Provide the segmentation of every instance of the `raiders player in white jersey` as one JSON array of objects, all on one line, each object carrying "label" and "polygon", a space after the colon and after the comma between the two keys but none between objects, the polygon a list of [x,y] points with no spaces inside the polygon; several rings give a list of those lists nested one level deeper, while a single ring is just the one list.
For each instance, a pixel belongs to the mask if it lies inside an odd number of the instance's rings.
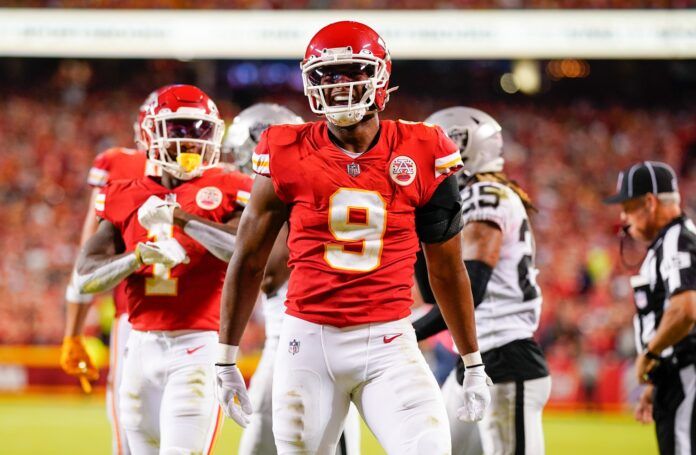
[{"label": "raiders player in white jersey", "polygon": [[[461,406],[459,392],[464,372],[461,362],[443,386],[451,427],[453,455],[495,455],[544,454],[544,443],[542,425],[542,412],[550,394],[551,380],[543,353],[532,337],[538,326],[542,301],[540,290],[535,280],[538,271],[534,266],[535,244],[527,213],[533,207],[527,194],[503,173],[501,126],[489,115],[479,110],[466,107],[453,107],[433,113],[425,122],[439,125],[460,148],[465,170],[460,175],[460,185],[463,202],[462,214],[464,223],[462,242],[463,255],[471,281],[474,298],[478,339],[487,373],[495,384],[491,389],[492,400],[484,418],[478,425],[463,423],[456,418],[456,409]],[[430,312],[414,323],[418,339],[424,339],[447,328],[435,304]],[[426,297],[430,294],[427,288],[427,274],[424,281],[417,272],[418,283]]]},{"label": "raiders player in white jersey", "polygon": [[640,382],[648,384],[641,395],[635,414],[636,419],[644,423],[654,421],[660,454],[691,455],[696,453],[696,417],[694,413],[696,401],[696,331],[694,324],[696,317],[696,226],[682,213],[676,175],[669,165],[654,161],[645,161],[631,166],[619,174],[617,193],[604,201],[610,204],[621,204],[621,221],[628,236],[649,245],[638,275],[631,277],[636,310],[634,321],[638,357],[636,361],[636,374]]},{"label": "raiders player in white jersey", "polygon": [[[273,455],[277,453],[272,430],[272,384],[276,354],[282,321],[290,271],[287,265],[289,251],[286,244],[288,231],[286,226],[279,233],[268,261],[261,287],[266,339],[260,361],[250,383],[249,395],[254,408],[249,424],[243,432],[238,453],[240,455]],[[222,150],[231,153],[235,164],[239,170],[251,173],[253,152],[263,131],[270,125],[281,124],[299,124],[304,123],[303,119],[285,107],[275,104],[260,103],[251,106],[239,113],[228,129]],[[360,455],[360,430],[359,415],[355,407],[351,406],[337,450],[337,455]]]}]

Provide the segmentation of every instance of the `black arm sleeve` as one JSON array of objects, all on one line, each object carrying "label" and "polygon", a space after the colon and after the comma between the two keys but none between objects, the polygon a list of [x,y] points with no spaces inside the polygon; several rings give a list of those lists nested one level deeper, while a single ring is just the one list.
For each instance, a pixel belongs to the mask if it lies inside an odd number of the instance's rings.
[{"label": "black arm sleeve", "polygon": [[484,262],[477,260],[467,260],[464,261],[470,280],[474,302],[474,306],[477,307],[484,299],[488,283],[493,271],[492,267]]},{"label": "black arm sleeve", "polygon": [[[481,261],[475,260],[466,260],[465,265],[470,279],[475,308],[481,303],[485,295],[488,282],[492,274],[492,268],[487,264]],[[437,304],[436,303],[428,313],[413,323],[416,335],[418,341],[434,336],[447,328],[446,324]]]},{"label": "black arm sleeve", "polygon": [[447,327],[438,305],[437,304],[433,304],[429,312],[414,322],[413,325],[418,342],[419,341],[429,338],[447,329]]},{"label": "black arm sleeve", "polygon": [[424,302],[430,304],[435,304],[435,298],[429,282],[428,272],[424,254],[421,249],[416,256],[416,262],[414,268],[416,282],[421,295]]},{"label": "black arm sleeve", "polygon": [[416,231],[421,242],[426,243],[440,243],[448,240],[460,232],[462,228],[461,212],[462,208],[461,197],[459,193],[457,179],[456,175],[451,175],[441,182],[428,202],[424,206],[417,209],[415,215]]}]

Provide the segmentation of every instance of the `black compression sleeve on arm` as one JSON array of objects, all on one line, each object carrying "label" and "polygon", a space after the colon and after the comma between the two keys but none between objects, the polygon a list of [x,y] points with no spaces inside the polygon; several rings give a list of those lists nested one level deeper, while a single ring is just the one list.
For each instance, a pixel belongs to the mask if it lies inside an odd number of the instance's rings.
[{"label": "black compression sleeve on arm", "polygon": [[433,304],[429,312],[414,322],[413,325],[416,335],[418,341],[431,337],[447,329],[447,327],[443,317],[437,304]]},{"label": "black compression sleeve on arm", "polygon": [[421,249],[416,255],[416,262],[414,266],[415,279],[422,298],[425,303],[433,304],[436,302],[430,285],[425,257]]},{"label": "black compression sleeve on arm", "polygon": [[421,242],[426,243],[440,243],[448,240],[460,232],[462,228],[461,210],[462,206],[458,187],[458,183],[456,175],[451,175],[441,182],[429,200],[424,206],[417,209],[415,215],[416,231]]},{"label": "black compression sleeve on arm", "polygon": [[478,260],[468,260],[464,261],[470,280],[474,303],[475,308],[482,302],[485,295],[488,283],[492,274],[493,270],[490,265]]},{"label": "black compression sleeve on arm", "polygon": [[[488,282],[492,274],[492,268],[487,264],[481,261],[475,260],[467,260],[465,263],[470,279],[474,303],[475,308],[481,303],[484,297]],[[417,340],[420,341],[435,335],[448,328],[447,327],[438,305],[436,303],[431,310],[413,323],[416,334]]]}]

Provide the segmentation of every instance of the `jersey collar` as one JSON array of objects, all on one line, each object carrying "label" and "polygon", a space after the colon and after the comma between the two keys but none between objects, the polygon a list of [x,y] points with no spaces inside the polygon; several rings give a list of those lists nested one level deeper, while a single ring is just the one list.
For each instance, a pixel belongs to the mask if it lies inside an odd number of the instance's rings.
[{"label": "jersey collar", "polygon": [[657,243],[660,239],[662,239],[668,230],[675,225],[683,223],[686,217],[684,212],[673,219],[659,231],[655,239],[651,243],[647,249],[652,249]]}]

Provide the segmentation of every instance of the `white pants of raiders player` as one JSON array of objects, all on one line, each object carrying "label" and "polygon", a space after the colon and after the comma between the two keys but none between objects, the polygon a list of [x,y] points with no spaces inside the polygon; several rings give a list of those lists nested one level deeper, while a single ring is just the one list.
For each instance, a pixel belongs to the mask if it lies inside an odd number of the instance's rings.
[{"label": "white pants of raiders player", "polygon": [[204,454],[210,453],[222,421],[222,414],[214,394],[214,365],[218,334],[213,331],[144,332],[133,330],[129,338],[122,381],[119,393],[122,422],[131,452],[136,455],[149,454],[173,455],[197,453]]},{"label": "white pants of raiders player", "polygon": [[354,402],[366,423],[389,455],[447,455],[451,453],[449,427],[444,403],[436,381],[418,347],[412,326],[408,319],[343,328],[316,324],[286,315],[282,327],[277,354],[273,384],[273,430],[279,454],[334,455],[350,402]]},{"label": "white pants of raiders player", "polygon": [[457,409],[463,405],[461,388],[456,379],[456,371],[453,371],[446,380],[442,390],[447,407],[452,437],[453,455],[479,455],[483,452],[487,455],[541,455],[545,453],[542,420],[543,409],[549,397],[551,388],[551,380],[550,376],[526,381],[498,383],[491,387],[491,402],[482,421],[478,424],[460,422],[457,418]]},{"label": "white pants of raiders player", "polygon": [[112,453],[115,455],[130,455],[131,453],[128,446],[125,431],[123,430],[119,407],[118,392],[123,374],[123,369],[124,355],[128,338],[131,331],[131,325],[128,321],[128,314],[121,314],[113,323],[110,335],[110,356],[109,371],[107,381],[106,397],[107,413],[112,431]]},{"label": "white pants of raiders player", "polygon": [[[247,427],[244,431],[241,438],[238,455],[273,455],[277,454],[272,428],[272,395],[273,371],[279,339],[277,336],[266,339],[260,361],[250,382],[249,393],[250,399],[254,408],[254,412]],[[360,455],[360,424],[359,415],[355,406],[351,404],[343,432],[343,446],[340,441],[335,455]]]}]

